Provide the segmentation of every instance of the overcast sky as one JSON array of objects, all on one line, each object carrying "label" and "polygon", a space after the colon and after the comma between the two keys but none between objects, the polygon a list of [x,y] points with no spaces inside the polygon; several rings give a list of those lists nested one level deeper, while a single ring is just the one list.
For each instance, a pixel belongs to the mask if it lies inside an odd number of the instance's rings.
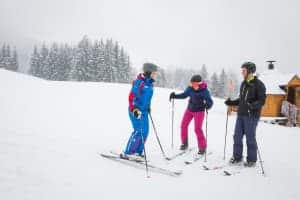
[{"label": "overcast sky", "polygon": [[121,43],[129,53],[132,59],[133,65],[137,67],[146,61],[151,61],[166,68],[171,66],[194,67],[201,67],[204,62],[210,70],[217,70],[223,68],[234,68],[238,69],[242,62],[250,60],[256,63],[260,71],[266,69],[266,60],[273,59],[278,61],[277,66],[280,70],[300,73],[300,61],[298,55],[300,51],[300,1],[295,0],[161,0],[20,0],[0,0],[0,38],[0,43],[9,36],[12,40],[18,41],[23,38],[41,41],[78,42],[84,35],[88,35],[91,39],[95,39],[111,37]]}]

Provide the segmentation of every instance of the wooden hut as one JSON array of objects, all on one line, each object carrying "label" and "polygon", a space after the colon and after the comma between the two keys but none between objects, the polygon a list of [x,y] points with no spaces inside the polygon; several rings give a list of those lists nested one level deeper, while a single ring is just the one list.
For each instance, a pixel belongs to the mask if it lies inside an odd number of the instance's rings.
[{"label": "wooden hut", "polygon": [[297,119],[298,125],[300,122],[300,77],[298,75],[294,75],[292,79],[289,81],[287,85],[281,87],[283,88],[287,91],[286,100],[292,104],[296,105],[296,106],[298,109],[297,115]]},{"label": "wooden hut", "polygon": [[291,74],[283,74],[278,71],[274,69],[269,69],[261,74],[260,76],[259,74],[259,79],[265,84],[266,88],[266,101],[264,106],[262,110],[261,116],[268,117],[277,117],[281,116],[281,106],[283,101],[286,100],[287,94],[285,87],[289,82],[292,79],[293,75]]},{"label": "wooden hut", "polygon": [[[300,121],[300,77],[295,74],[284,74],[273,68],[269,69],[258,76],[261,81],[265,84],[266,88],[266,95],[267,95],[265,104],[262,109],[261,116],[266,117],[278,117],[282,116],[281,111],[282,101],[286,100],[290,103],[296,105],[298,109],[297,118],[298,125]],[[237,111],[237,107],[230,109],[233,111]]]}]

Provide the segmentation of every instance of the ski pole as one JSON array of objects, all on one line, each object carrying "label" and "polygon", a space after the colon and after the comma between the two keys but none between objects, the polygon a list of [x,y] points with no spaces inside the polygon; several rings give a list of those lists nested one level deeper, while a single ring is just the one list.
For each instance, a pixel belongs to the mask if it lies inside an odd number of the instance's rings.
[{"label": "ski pole", "polygon": [[[226,123],[225,134],[224,149],[224,153],[223,160],[225,160],[226,154],[227,138],[228,129],[228,125],[229,111],[230,111],[228,106],[227,108]],[[231,79],[229,82],[228,89],[229,87],[229,92],[228,96],[230,96],[227,98],[230,98],[233,90],[233,82]]]},{"label": "ski pole", "polygon": [[262,160],[260,151],[256,140],[256,143],[258,154],[260,164],[263,176],[264,174],[265,176],[265,173]]},{"label": "ski pole", "polygon": [[208,147],[207,149],[208,145],[208,111],[209,110],[205,109],[206,113],[206,145],[205,158],[204,162],[207,162],[207,151]]},{"label": "ski pole", "polygon": [[154,123],[154,121],[153,121],[151,113],[149,113],[149,114],[152,124],[156,137],[157,140],[161,150],[163,157],[167,160],[168,160],[167,156],[166,156],[161,144],[160,140],[157,133]]},{"label": "ski pole", "polygon": [[140,126],[141,136],[144,149],[143,147],[144,155],[144,157],[146,169],[146,172],[147,178],[150,178],[149,174],[148,163],[146,154],[145,141],[143,136],[142,125],[141,119],[139,119],[140,123]]},{"label": "ski pole", "polygon": [[229,106],[227,109],[226,123],[225,136],[224,149],[224,153],[223,160],[225,160],[226,150],[227,140],[226,142],[228,129],[228,124],[229,110]]},{"label": "ski pole", "polygon": [[171,129],[172,127],[172,139],[171,142],[172,140],[171,145],[172,149],[174,149],[174,140],[173,142],[174,134],[174,99],[172,99],[172,121],[171,119],[172,123],[171,122],[172,126]]}]

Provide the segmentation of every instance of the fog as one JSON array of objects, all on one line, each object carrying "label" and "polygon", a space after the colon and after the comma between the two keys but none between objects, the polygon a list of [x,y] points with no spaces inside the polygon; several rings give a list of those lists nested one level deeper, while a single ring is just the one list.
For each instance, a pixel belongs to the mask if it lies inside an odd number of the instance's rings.
[{"label": "fog", "polygon": [[271,59],[278,61],[276,65],[279,70],[300,73],[298,57],[300,42],[299,12],[300,8],[298,0],[249,0],[245,1],[239,0],[154,0],[59,0],[28,0],[24,1],[10,0],[0,0],[0,44],[8,42],[20,49],[32,50],[34,44],[44,42],[49,43],[53,41],[76,44],[84,35],[88,35],[91,39],[110,38],[119,41],[130,54],[133,66],[138,67],[145,61],[152,61],[165,68],[170,68],[176,66],[186,68],[198,68],[205,64],[211,72],[224,68],[238,69],[242,62],[250,60],[258,65],[259,72],[265,70],[267,66],[265,61]]}]

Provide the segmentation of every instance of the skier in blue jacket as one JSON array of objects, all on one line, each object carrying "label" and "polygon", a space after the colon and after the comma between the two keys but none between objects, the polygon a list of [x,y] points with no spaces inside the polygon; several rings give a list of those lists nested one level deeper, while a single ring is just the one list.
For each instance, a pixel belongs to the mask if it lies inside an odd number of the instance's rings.
[{"label": "skier in blue jacket", "polygon": [[143,73],[139,74],[135,80],[133,81],[131,90],[129,94],[129,106],[128,110],[130,119],[134,130],[133,131],[129,139],[126,147],[124,153],[120,155],[126,157],[130,155],[143,156],[144,146],[145,142],[146,142],[149,130],[149,124],[148,115],[150,111],[151,100],[153,95],[153,85],[154,79],[153,79],[156,74],[158,68],[155,64],[149,63],[145,63],[143,66]]}]

